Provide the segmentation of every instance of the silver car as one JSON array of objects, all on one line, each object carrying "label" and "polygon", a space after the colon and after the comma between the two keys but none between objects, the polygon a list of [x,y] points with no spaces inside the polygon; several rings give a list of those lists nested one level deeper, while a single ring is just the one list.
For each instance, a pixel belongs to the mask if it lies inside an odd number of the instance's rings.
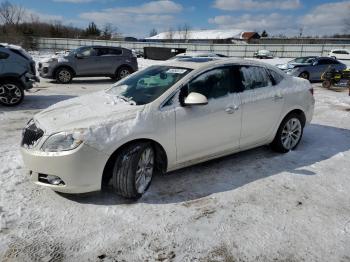
[{"label": "silver car", "polygon": [[317,81],[321,80],[321,76],[324,72],[332,69],[339,70],[343,70],[347,68],[347,66],[335,59],[326,57],[306,57],[308,58],[302,61],[299,57],[299,62],[295,62],[295,59],[284,65],[277,66],[281,69],[287,73],[287,74],[299,77],[313,81]]},{"label": "silver car", "polygon": [[121,79],[138,70],[137,57],[131,50],[123,48],[117,47],[93,46],[85,46],[72,51],[65,56],[58,56],[39,62],[38,69],[40,76],[44,78],[55,79],[60,83],[69,83],[75,77],[94,77],[103,76],[110,77],[114,79]]}]

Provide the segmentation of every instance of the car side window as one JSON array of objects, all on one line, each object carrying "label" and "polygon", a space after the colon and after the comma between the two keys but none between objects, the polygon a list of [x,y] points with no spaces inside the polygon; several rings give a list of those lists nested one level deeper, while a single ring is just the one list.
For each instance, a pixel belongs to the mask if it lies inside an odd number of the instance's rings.
[{"label": "car side window", "polygon": [[265,87],[272,86],[272,81],[265,68],[256,66],[242,66],[240,67],[240,71],[242,82],[242,83],[244,90],[251,90],[253,89]]},{"label": "car side window", "polygon": [[325,59],[321,59],[318,61],[318,65],[324,65],[335,64],[336,62],[336,60]]},{"label": "car side window", "polygon": [[193,92],[199,93],[207,97],[207,99],[216,99],[228,95],[231,91],[232,85],[231,76],[231,70],[229,66],[224,68],[220,68],[214,69],[202,74],[190,82],[188,85],[187,95]]},{"label": "car side window", "polygon": [[85,57],[88,57],[97,55],[97,50],[93,48],[88,48],[81,50],[80,54]]},{"label": "car side window", "polygon": [[97,51],[97,56],[104,56],[109,55],[109,49],[107,48],[100,48],[96,49]]},{"label": "car side window", "polygon": [[109,54],[112,55],[122,55],[122,49],[116,48],[110,48],[109,50]]},{"label": "car side window", "polygon": [[271,76],[273,79],[274,84],[277,85],[285,78],[282,75],[277,72],[273,70],[269,69],[269,72]]},{"label": "car side window", "polygon": [[0,60],[5,59],[7,59],[9,56],[9,54],[4,52],[0,52]]}]

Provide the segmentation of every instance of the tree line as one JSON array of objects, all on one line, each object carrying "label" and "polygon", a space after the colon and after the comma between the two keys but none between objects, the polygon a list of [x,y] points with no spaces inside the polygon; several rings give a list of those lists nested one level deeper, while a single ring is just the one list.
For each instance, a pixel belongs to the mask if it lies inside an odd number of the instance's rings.
[{"label": "tree line", "polygon": [[0,3],[0,42],[5,42],[14,44],[18,44],[30,49],[35,49],[35,37],[42,37],[65,38],[81,38],[111,40],[119,35],[116,27],[109,23],[100,28],[92,21],[85,29],[76,27],[71,24],[67,25],[62,24],[62,22],[57,20],[48,21],[41,21],[37,15],[27,12],[22,6],[13,4],[8,1],[4,1]]}]

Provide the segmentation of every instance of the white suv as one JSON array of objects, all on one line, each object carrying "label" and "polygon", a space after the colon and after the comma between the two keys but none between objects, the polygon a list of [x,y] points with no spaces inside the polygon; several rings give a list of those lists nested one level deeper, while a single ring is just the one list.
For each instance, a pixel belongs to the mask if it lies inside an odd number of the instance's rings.
[{"label": "white suv", "polygon": [[280,152],[287,152],[296,148],[302,137],[304,125],[311,121],[314,107],[314,100],[310,83],[306,80],[289,76],[278,69],[267,64],[245,60],[229,59],[196,63],[189,59],[185,61],[170,61],[162,65],[151,66],[120,81],[108,90],[60,102],[36,115],[27,125],[24,130],[21,150],[25,164],[33,181],[37,184],[51,188],[56,191],[68,193],[79,193],[99,190],[105,185],[112,184],[117,193],[128,198],[138,198],[147,190],[155,173],[162,173],[270,143],[272,148]]},{"label": "white suv", "polygon": [[350,51],[346,49],[334,49],[333,51],[332,49],[328,55],[330,57],[335,58],[333,59],[346,60],[350,60]]}]

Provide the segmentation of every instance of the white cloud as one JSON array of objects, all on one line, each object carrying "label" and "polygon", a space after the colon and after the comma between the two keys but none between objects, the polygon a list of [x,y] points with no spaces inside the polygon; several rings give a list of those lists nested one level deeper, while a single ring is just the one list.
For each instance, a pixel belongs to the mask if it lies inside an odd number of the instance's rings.
[{"label": "white cloud", "polygon": [[292,34],[297,32],[297,28],[294,21],[293,17],[291,16],[282,15],[277,13],[273,13],[268,15],[255,15],[247,14],[240,16],[231,16],[227,15],[221,16],[217,16],[213,18],[210,18],[208,22],[215,25],[220,28],[233,28],[240,29],[248,31],[255,31],[260,32],[266,29],[269,33],[280,34]]},{"label": "white cloud", "polygon": [[345,28],[344,21],[350,17],[350,1],[344,1],[340,2],[322,4],[316,7],[309,12],[302,16],[283,15],[278,13],[274,13],[266,15],[258,15],[246,14],[239,16],[223,15],[214,17],[209,19],[208,22],[215,25],[220,28],[236,28],[244,30],[251,30],[260,32],[264,30],[273,35],[283,34],[288,35],[297,35],[302,27],[304,35],[313,36],[333,35],[334,34],[343,32]]},{"label": "white cloud", "polygon": [[304,29],[305,33],[313,35],[319,34],[324,35],[331,35],[337,33],[342,33],[345,28],[344,21],[350,17],[350,1],[344,1],[342,2],[328,3],[320,5],[315,8],[310,12],[301,18],[299,22]]},{"label": "white cloud", "polygon": [[183,10],[183,6],[172,1],[168,0],[162,0],[160,1],[152,1],[139,6],[134,6],[106,9],[99,11],[81,13],[79,16],[82,20],[89,21],[93,21],[100,25],[107,23],[111,23],[116,26],[126,34],[135,34],[145,36],[147,35],[149,30],[153,27],[164,28],[168,27],[176,21],[175,15]]},{"label": "white cloud", "polygon": [[287,10],[292,9],[296,9],[300,7],[301,5],[300,0],[270,0],[266,1],[258,0],[215,0],[214,4],[214,8],[215,7],[219,9],[228,11],[237,10],[245,10],[278,9]]},{"label": "white cloud", "polygon": [[60,15],[55,15],[42,13],[32,9],[25,9],[25,12],[26,16],[24,19],[24,20],[29,21],[33,19],[38,19],[43,22],[59,21],[63,21],[64,19],[64,17]]}]

